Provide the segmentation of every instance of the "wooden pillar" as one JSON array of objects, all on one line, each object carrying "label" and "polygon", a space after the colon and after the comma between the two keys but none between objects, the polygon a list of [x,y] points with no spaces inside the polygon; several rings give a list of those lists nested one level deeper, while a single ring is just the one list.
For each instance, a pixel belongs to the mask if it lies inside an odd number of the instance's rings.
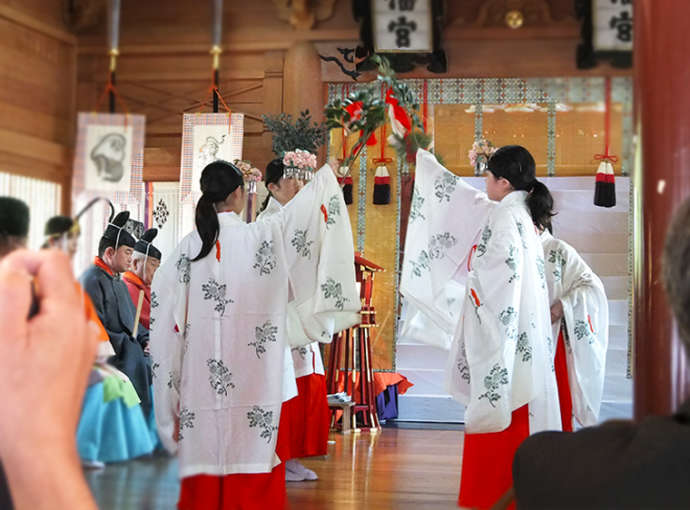
[{"label": "wooden pillar", "polygon": [[321,75],[321,63],[320,58],[313,43],[308,41],[299,41],[292,45],[288,51],[286,56],[284,72],[283,101],[283,111],[294,116],[308,108],[314,121],[319,122],[324,120],[324,100],[323,85]]},{"label": "wooden pillar", "polygon": [[690,82],[690,34],[687,29],[687,20],[690,16],[690,3],[685,0],[666,0],[662,8],[657,0],[637,0],[635,6],[635,115],[641,150],[635,181],[634,321],[635,354],[634,369],[634,404],[636,420],[650,414],[670,414],[687,395],[686,360],[665,296],[661,279],[661,258],[666,231],[676,207],[690,194],[690,94],[687,87]]}]

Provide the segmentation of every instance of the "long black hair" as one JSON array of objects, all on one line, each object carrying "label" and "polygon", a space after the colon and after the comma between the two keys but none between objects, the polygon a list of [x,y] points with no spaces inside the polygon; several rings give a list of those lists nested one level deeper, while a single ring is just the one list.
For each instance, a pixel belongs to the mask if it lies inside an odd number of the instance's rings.
[{"label": "long black hair", "polygon": [[555,215],[553,211],[553,198],[548,188],[536,178],[536,167],[534,159],[527,149],[521,146],[511,145],[501,147],[491,157],[488,162],[488,170],[497,178],[505,178],[510,182],[514,189],[528,192],[526,203],[533,221],[538,228],[548,228],[551,232],[551,217]]},{"label": "long black hair", "polygon": [[239,186],[243,186],[243,174],[234,164],[221,160],[217,160],[207,165],[202,172],[200,180],[200,186],[202,193],[196,207],[195,221],[198,233],[202,241],[202,246],[200,252],[192,261],[197,261],[206,257],[213,247],[218,237],[220,226],[214,204],[225,200],[229,194],[236,190]]},{"label": "long black hair", "polygon": [[264,176],[264,180],[268,193],[268,194],[261,207],[261,212],[267,207],[272,195],[267,186],[272,183],[277,184],[284,175],[284,166],[282,158],[276,158],[268,163]]}]

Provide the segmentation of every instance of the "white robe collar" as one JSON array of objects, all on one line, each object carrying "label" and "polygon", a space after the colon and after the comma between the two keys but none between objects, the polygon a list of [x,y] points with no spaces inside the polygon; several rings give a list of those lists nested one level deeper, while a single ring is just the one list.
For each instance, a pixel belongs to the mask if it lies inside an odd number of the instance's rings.
[{"label": "white robe collar", "polygon": [[540,236],[540,240],[543,244],[548,242],[554,239],[551,233],[546,229],[545,229],[539,234]]},{"label": "white robe collar", "polygon": [[224,226],[235,225],[239,223],[244,223],[237,213],[233,212],[222,212],[217,214],[220,226]]},{"label": "white robe collar", "polygon": [[283,207],[275,198],[271,196],[267,205],[267,206],[263,212],[270,216],[271,215],[278,213]]},{"label": "white robe collar", "polygon": [[516,190],[511,192],[507,195],[498,203],[497,207],[509,207],[518,203],[524,206],[528,192],[520,190]]}]

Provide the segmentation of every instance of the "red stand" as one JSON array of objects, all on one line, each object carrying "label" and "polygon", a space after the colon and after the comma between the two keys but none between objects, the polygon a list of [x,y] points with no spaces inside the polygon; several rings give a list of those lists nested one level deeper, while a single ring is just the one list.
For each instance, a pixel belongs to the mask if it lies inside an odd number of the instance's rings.
[{"label": "red stand", "polygon": [[[374,391],[374,383],[370,334],[371,328],[377,327],[375,320],[375,310],[372,304],[374,274],[385,269],[356,254],[355,259],[356,280],[360,284],[361,320],[360,324],[335,336],[330,350],[327,377],[328,394],[338,393],[341,374],[344,379],[344,391],[352,397],[354,404],[352,416],[352,428],[356,429],[357,417],[359,412],[361,428],[372,430],[380,430]],[[330,409],[333,413],[340,409],[334,406]],[[358,379],[360,392],[355,391]],[[344,361],[342,358],[344,350]]]}]

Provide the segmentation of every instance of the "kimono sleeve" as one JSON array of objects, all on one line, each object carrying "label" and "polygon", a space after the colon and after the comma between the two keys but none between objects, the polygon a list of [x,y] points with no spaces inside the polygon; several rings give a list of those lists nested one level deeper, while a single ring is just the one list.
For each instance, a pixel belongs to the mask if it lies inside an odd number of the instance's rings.
[{"label": "kimono sleeve", "polygon": [[[427,151],[419,150],[417,154],[417,166],[414,190],[408,223],[400,290],[410,305],[409,309],[417,311],[443,331],[444,335],[430,334],[423,340],[427,343],[449,349],[451,336],[455,333],[460,317],[461,305],[465,290],[468,257],[494,204],[484,193],[474,188],[439,164],[435,157]],[[414,325],[415,321],[405,321],[405,327]]]},{"label": "kimono sleeve", "polygon": [[283,208],[283,233],[294,305],[306,336],[302,337],[306,343],[313,341],[330,342],[333,334],[359,323],[360,300],[357,292],[354,268],[354,249],[350,224],[341,190],[330,168],[328,164],[318,171],[312,181]]},{"label": "kimono sleeve", "polygon": [[563,295],[560,299],[563,306],[564,318],[568,335],[568,354],[572,354],[574,374],[568,374],[572,377],[570,386],[573,393],[573,410],[576,418],[584,427],[596,424],[600,409],[604,383],[609,322],[608,313],[608,303],[603,284],[572,247],[561,242],[566,259],[563,265]]},{"label": "kimono sleeve", "polygon": [[180,387],[186,329],[186,321],[191,264],[189,254],[184,248],[187,244],[184,239],[176,250],[158,270],[153,280],[151,298],[150,342],[156,423],[161,441],[167,450],[172,453],[176,452],[178,446],[173,437],[175,433],[179,415]]},{"label": "kimono sleeve", "polygon": [[88,273],[87,276],[82,278],[81,281],[84,290],[90,299],[97,316],[101,324],[105,330],[116,355],[123,351],[124,343],[132,341],[130,335],[125,332],[115,332],[108,328],[108,324],[105,307],[105,291],[100,280],[93,273]]},{"label": "kimono sleeve", "polygon": [[524,334],[524,351],[534,352],[528,371],[515,371],[518,336],[521,316],[527,311],[520,308],[529,305],[522,300],[523,285],[529,285],[522,270],[528,257],[515,224],[504,214],[498,219],[489,222],[484,229],[472,262],[472,271],[468,279],[463,328],[464,347],[470,384],[470,397],[466,415],[469,432],[497,432],[505,429],[511,422],[511,412],[535,398],[536,382],[542,380],[537,376],[543,373],[544,368],[533,369],[543,362],[536,354],[534,334]]}]

